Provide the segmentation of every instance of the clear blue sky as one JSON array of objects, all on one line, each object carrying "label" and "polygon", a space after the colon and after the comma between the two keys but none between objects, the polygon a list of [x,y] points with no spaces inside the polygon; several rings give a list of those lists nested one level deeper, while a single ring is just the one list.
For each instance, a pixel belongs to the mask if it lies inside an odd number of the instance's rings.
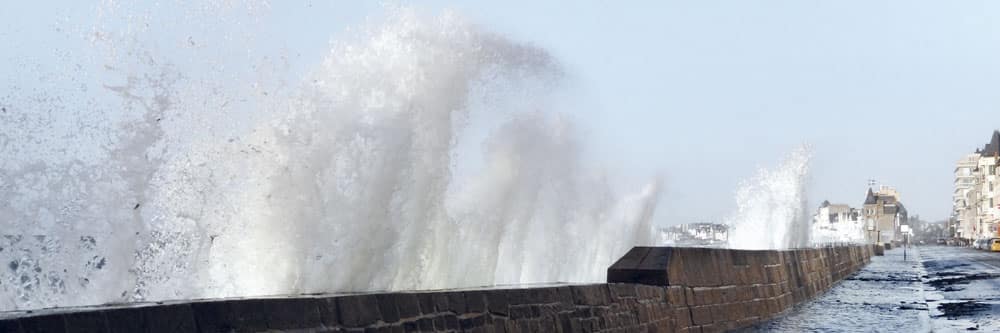
[{"label": "clear blue sky", "polygon": [[[595,151],[621,164],[630,181],[638,182],[660,172],[666,177],[666,192],[658,209],[662,224],[717,220],[733,209],[733,193],[739,180],[750,177],[758,166],[774,166],[781,156],[804,142],[813,145],[815,153],[809,193],[813,204],[825,199],[857,205],[863,201],[867,178],[898,187],[911,212],[935,220],[949,215],[953,162],[985,143],[994,128],[1000,128],[1000,1],[601,1],[512,1],[424,1],[402,2],[434,14],[451,7],[494,32],[547,49],[568,67],[599,106],[575,116],[585,127]],[[384,9],[368,1],[281,2],[261,10],[260,24],[249,29],[263,34],[259,42],[298,54],[292,66],[307,68],[324,56],[330,41],[370,17],[378,17]],[[15,2],[0,13],[0,37],[8,54],[0,74],[14,74],[12,57],[52,57],[52,46],[71,48],[55,29],[65,20],[89,20],[95,4]]]}]

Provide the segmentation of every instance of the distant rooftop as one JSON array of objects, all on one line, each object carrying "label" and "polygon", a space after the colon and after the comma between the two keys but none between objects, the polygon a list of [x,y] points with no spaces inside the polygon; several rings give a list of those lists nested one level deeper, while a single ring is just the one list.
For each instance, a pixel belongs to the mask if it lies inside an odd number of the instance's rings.
[{"label": "distant rooftop", "polygon": [[995,157],[1000,156],[1000,130],[995,130],[992,136],[990,141],[983,149],[978,151],[982,157]]},{"label": "distant rooftop", "polygon": [[877,203],[877,199],[872,189],[870,188],[869,187],[864,204],[875,204]]},{"label": "distant rooftop", "polygon": [[883,186],[878,193],[869,188],[866,197],[864,204],[866,205],[873,204],[879,204],[880,202],[883,204],[894,204],[898,202],[898,192],[896,192],[894,188]]}]

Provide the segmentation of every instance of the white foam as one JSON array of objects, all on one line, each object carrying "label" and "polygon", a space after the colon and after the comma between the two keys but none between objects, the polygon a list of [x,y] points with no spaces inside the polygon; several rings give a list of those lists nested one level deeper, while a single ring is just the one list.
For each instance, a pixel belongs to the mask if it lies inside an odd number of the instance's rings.
[{"label": "white foam", "polygon": [[[632,246],[650,243],[650,224],[660,185],[655,181],[633,194],[620,195],[588,165],[572,122],[557,115],[553,92],[564,79],[561,66],[543,50],[486,32],[453,13],[429,18],[406,9],[394,10],[385,22],[363,29],[357,39],[335,44],[320,66],[289,87],[265,86],[272,69],[261,69],[262,83],[248,86],[229,77],[185,72],[161,61],[125,66],[127,80],[101,83],[100,99],[117,99],[125,115],[95,109],[72,117],[115,120],[100,131],[112,133],[107,141],[88,141],[76,136],[80,149],[99,149],[92,162],[69,157],[32,156],[3,163],[0,212],[5,232],[18,231],[3,240],[0,255],[0,311],[111,302],[318,292],[416,289],[559,281],[600,282],[607,267]],[[23,122],[12,125],[50,136],[52,129],[42,122]]]},{"label": "white foam", "polygon": [[742,183],[736,192],[737,211],[726,219],[726,224],[730,224],[729,237],[729,247],[741,249],[781,249],[805,247],[810,245],[810,221],[807,210],[806,188],[808,177],[809,164],[812,154],[808,146],[802,146],[788,155],[775,170],[761,168],[752,179]]}]

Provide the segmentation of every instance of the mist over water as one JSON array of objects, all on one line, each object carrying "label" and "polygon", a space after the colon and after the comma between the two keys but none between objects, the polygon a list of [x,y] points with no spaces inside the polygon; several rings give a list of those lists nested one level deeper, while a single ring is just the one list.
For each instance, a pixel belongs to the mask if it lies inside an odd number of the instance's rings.
[{"label": "mist over water", "polygon": [[729,226],[729,247],[740,249],[781,249],[807,247],[811,243],[811,224],[807,207],[806,186],[810,161],[812,154],[809,146],[803,146],[793,151],[773,170],[762,168],[750,179],[744,182],[738,187],[735,197],[737,205],[737,211],[725,220]]},{"label": "mist over water", "polygon": [[255,72],[238,74],[224,68],[229,55],[204,41],[226,42],[230,36],[196,36],[180,43],[192,49],[166,51],[142,40],[113,34],[122,26],[143,26],[132,21],[112,22],[89,33],[96,61],[77,63],[68,83],[27,93],[12,91],[0,101],[7,111],[0,115],[0,227],[0,311],[114,302],[298,293],[443,288],[515,283],[603,281],[606,267],[633,246],[651,243],[651,221],[661,187],[658,180],[624,194],[584,154],[584,141],[563,111],[564,68],[545,51],[482,30],[453,12],[431,17],[407,9],[393,9],[385,20],[363,27],[354,38],[335,43],[319,65],[299,77],[280,59],[269,58],[253,65]]}]

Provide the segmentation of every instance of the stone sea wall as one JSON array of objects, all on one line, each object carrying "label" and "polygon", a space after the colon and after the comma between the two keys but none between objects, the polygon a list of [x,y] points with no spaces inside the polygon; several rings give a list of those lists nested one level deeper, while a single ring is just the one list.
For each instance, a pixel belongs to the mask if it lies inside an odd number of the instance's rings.
[{"label": "stone sea wall", "polygon": [[672,330],[710,332],[725,331],[749,326],[774,317],[792,306],[808,300],[826,291],[836,283],[869,263],[873,250],[871,246],[842,246],[834,247],[777,251],[692,248],[658,248],[638,247],[633,249],[609,269],[608,282],[628,282],[662,286],[667,290],[680,289],[684,295],[683,303],[671,303],[674,307],[689,309],[690,320],[674,320],[691,325],[678,325]]},{"label": "stone sea wall", "polygon": [[292,297],[188,301],[138,305],[46,310],[0,316],[0,332],[247,332],[272,331],[348,332],[719,332],[748,326],[775,316],[793,305],[810,299],[868,263],[873,250],[868,246],[845,246],[827,248],[778,251],[753,251],[693,248],[634,248],[607,271],[609,283],[415,292],[373,293],[346,295],[313,295]]}]

